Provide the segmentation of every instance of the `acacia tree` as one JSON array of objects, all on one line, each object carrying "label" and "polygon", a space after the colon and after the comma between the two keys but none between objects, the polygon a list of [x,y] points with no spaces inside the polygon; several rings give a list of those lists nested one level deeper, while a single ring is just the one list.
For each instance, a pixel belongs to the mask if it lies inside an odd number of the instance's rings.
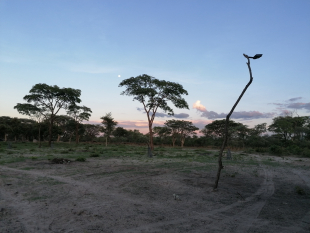
[{"label": "acacia tree", "polygon": [[85,140],[91,141],[95,138],[100,135],[100,132],[102,129],[103,128],[98,125],[90,124],[84,124],[83,126],[85,131],[84,132],[84,136]]},{"label": "acacia tree", "polygon": [[115,121],[114,120],[114,119],[111,114],[111,113],[112,112],[108,113],[104,116],[99,119],[101,119],[103,120],[102,123],[104,125],[102,129],[102,132],[104,132],[106,137],[106,145],[107,147],[107,142],[115,128],[115,126],[119,123]]},{"label": "acacia tree", "polygon": [[188,121],[180,120],[178,121],[179,127],[179,134],[181,142],[181,147],[183,147],[185,140],[185,138],[191,135],[195,135],[196,134],[195,131],[198,130],[199,130],[199,128],[193,125],[192,122]]},{"label": "acacia tree", "polygon": [[89,116],[90,117],[92,112],[91,109],[85,106],[71,105],[73,106],[69,106],[67,113],[69,115],[74,119],[76,127],[75,131],[76,133],[76,144],[80,143],[79,142],[79,136],[78,129],[79,131],[79,126],[83,120],[89,120]]},{"label": "acacia tree", "polygon": [[189,121],[180,120],[176,120],[172,119],[174,120],[168,120],[164,123],[169,130],[170,130],[172,138],[173,146],[174,147],[177,137],[179,137],[181,142],[181,147],[183,147],[185,140],[186,137],[191,135],[195,134],[195,131],[199,129],[195,126]]},{"label": "acacia tree", "polygon": [[166,126],[160,127],[162,126],[156,126],[154,127],[153,128],[153,135],[155,135],[159,137],[161,144],[163,144],[162,141],[163,138],[166,137],[171,134],[171,130]]},{"label": "acacia tree", "polygon": [[164,123],[167,128],[169,133],[171,136],[172,141],[172,145],[173,147],[175,146],[175,142],[178,136],[178,125],[177,121],[173,119],[174,120],[168,120]]},{"label": "acacia tree", "polygon": [[41,109],[34,105],[30,104],[23,104],[19,103],[13,108],[16,109],[21,114],[29,116],[31,119],[37,122],[39,130],[38,132],[39,148],[41,148],[41,125],[44,119],[44,115],[42,114]]},{"label": "acacia tree", "polygon": [[[48,119],[49,125],[49,146],[51,146],[52,136],[52,129],[55,118],[58,113],[61,109],[67,109],[70,105],[74,105],[81,102],[80,98],[81,92],[79,89],[67,88],[60,88],[56,85],[52,86],[45,84],[40,83],[33,86],[29,92],[31,93],[23,98],[27,103],[33,105],[33,108],[38,108],[41,114]],[[18,106],[18,103],[14,108]]]},{"label": "acacia tree", "polygon": [[167,102],[171,101],[174,106],[178,108],[185,108],[189,109],[188,105],[184,98],[182,98],[182,95],[188,95],[188,92],[180,84],[163,80],[159,80],[149,75],[144,74],[139,76],[126,79],[119,84],[119,88],[125,86],[126,90],[120,93],[123,95],[134,96],[133,100],[137,100],[139,102],[143,104],[143,107],[147,115],[149,131],[149,143],[152,150],[154,149],[153,140],[153,134],[152,127],[155,117],[157,110],[161,109],[169,115],[174,115],[173,109],[169,107]]}]

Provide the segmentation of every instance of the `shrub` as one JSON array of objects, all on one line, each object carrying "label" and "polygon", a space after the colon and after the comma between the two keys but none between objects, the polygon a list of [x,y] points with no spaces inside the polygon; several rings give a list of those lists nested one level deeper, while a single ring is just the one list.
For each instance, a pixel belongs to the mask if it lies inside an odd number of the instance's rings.
[{"label": "shrub", "polygon": [[78,157],[77,159],[76,157],[76,161],[81,162],[85,162],[86,160],[86,158],[82,157]]},{"label": "shrub", "polygon": [[310,149],[306,148],[302,151],[302,153],[301,154],[306,157],[310,157]]},{"label": "shrub", "polygon": [[99,154],[97,153],[94,153],[90,154],[90,157],[99,157]]},{"label": "shrub", "polygon": [[273,145],[269,148],[270,152],[270,153],[278,155],[282,155],[283,151],[282,147],[276,145]]}]

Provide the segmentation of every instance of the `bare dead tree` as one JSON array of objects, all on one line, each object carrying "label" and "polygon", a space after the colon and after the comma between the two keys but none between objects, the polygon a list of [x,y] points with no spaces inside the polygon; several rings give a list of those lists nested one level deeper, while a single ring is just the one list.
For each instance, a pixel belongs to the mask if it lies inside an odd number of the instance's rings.
[{"label": "bare dead tree", "polygon": [[248,83],[245,87],[237,100],[229,113],[226,117],[225,128],[225,134],[223,143],[221,147],[218,159],[218,169],[216,178],[215,183],[214,190],[216,190],[218,186],[218,184],[220,177],[221,170],[224,168],[222,162],[222,158],[223,152],[227,144],[228,136],[228,128],[230,116],[231,116],[242,97],[252,82],[253,81],[252,72],[250,65],[250,58],[257,59],[261,57],[263,55],[261,54],[257,54],[253,57],[249,57],[248,55],[244,54],[243,54],[246,59],[247,57],[247,63],[249,71],[250,77],[250,79]]}]

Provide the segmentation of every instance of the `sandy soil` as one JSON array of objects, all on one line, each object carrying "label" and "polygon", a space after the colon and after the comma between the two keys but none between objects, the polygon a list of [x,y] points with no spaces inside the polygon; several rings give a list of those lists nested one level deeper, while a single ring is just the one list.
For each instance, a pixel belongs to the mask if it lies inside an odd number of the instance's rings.
[{"label": "sandy soil", "polygon": [[[111,159],[91,158],[86,162],[74,162],[67,164],[52,164],[47,161],[28,161],[0,166],[0,232],[145,232],[310,232],[310,160],[304,159],[270,157],[276,163],[269,165],[262,163],[254,165],[239,164],[225,166],[220,182],[218,191],[214,192],[212,188],[216,171],[215,164],[206,167],[196,162],[178,163],[174,160],[165,162],[154,159],[150,161],[138,161],[122,159]],[[259,160],[259,156],[252,157]]]}]

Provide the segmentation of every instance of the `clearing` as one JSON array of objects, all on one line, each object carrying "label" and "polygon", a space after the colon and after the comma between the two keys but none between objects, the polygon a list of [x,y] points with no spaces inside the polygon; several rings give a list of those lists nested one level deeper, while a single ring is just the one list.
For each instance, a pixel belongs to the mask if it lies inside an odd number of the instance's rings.
[{"label": "clearing", "polygon": [[[217,166],[216,152],[205,149],[156,148],[156,157],[146,158],[146,147],[125,145],[115,145],[109,146],[85,144],[79,147],[65,145],[39,149],[27,144],[0,150],[0,232],[84,232],[244,232],[310,232],[310,158],[281,157],[233,152],[233,160],[225,160],[218,191],[214,192],[212,188],[215,178]],[[70,159],[72,163],[56,164],[51,162],[54,157]],[[77,158],[86,158],[85,162],[76,161]]]}]

